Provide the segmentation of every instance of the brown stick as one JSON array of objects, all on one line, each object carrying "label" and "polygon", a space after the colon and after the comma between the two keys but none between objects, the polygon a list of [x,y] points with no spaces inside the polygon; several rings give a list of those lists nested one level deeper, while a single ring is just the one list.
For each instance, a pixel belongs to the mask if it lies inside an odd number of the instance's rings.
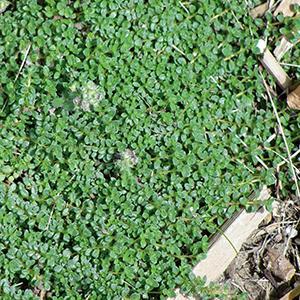
[{"label": "brown stick", "polygon": [[294,46],[294,44],[287,40],[287,38],[283,36],[281,39],[280,44],[276,47],[274,51],[274,55],[279,62],[283,56]]},{"label": "brown stick", "polygon": [[250,16],[255,19],[256,18],[262,17],[267,11],[269,8],[268,2],[265,3],[260,5],[254,8],[250,11]]},{"label": "brown stick", "polygon": [[270,51],[266,48],[263,51],[263,56],[261,59],[262,64],[263,64],[267,71],[271,74],[282,89],[285,90],[291,85],[292,81],[291,79],[278,62]]},{"label": "brown stick", "polygon": [[298,286],[291,291],[281,298],[279,299],[282,300],[292,300],[299,296],[300,294],[300,285]]},{"label": "brown stick", "polygon": [[287,100],[288,105],[290,108],[300,110],[300,85],[288,95]]},{"label": "brown stick", "polygon": [[294,15],[296,13],[291,9],[293,5],[298,4],[300,4],[300,0],[283,0],[277,8],[274,13],[274,16],[276,16],[280,13],[281,13],[286,17],[290,17]]}]

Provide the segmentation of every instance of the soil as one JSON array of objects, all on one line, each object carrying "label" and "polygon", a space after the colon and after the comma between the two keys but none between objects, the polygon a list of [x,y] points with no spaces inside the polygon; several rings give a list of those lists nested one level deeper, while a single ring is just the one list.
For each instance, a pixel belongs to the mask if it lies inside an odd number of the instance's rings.
[{"label": "soil", "polygon": [[295,198],[285,201],[276,201],[272,213],[256,231],[252,235],[244,245],[235,259],[227,269],[219,282],[228,285],[231,290],[239,290],[247,295],[249,300],[279,299],[300,284],[300,200]]}]

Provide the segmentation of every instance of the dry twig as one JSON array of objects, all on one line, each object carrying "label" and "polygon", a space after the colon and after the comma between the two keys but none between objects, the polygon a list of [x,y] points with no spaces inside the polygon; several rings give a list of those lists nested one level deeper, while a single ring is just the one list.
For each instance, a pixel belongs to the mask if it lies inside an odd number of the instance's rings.
[{"label": "dry twig", "polygon": [[284,142],[288,157],[289,163],[290,163],[290,167],[292,174],[294,182],[295,182],[297,196],[300,200],[300,191],[298,183],[296,174],[294,169],[290,151],[286,138],[277,110],[272,97],[270,93],[269,88],[261,72],[260,73],[261,77],[263,81],[263,83],[266,89],[268,97],[271,103],[274,113],[276,117],[281,134]]},{"label": "dry twig", "polygon": [[27,48],[25,53],[24,58],[17,74],[15,78],[14,82],[16,82],[24,66],[26,61],[31,47],[31,43],[30,43]]}]

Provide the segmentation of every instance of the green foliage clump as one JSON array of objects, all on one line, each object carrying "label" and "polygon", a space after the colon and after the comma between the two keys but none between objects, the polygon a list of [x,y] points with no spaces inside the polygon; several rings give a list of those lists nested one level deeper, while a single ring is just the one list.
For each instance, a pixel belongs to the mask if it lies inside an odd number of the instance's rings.
[{"label": "green foliage clump", "polygon": [[[0,17],[0,224],[0,290],[2,299],[35,299],[44,291],[50,299],[141,299],[170,297],[178,285],[187,293],[197,292],[204,286],[191,276],[191,267],[206,255],[210,235],[241,206],[254,207],[247,199],[251,191],[274,182],[272,171],[263,169],[257,158],[267,159],[262,146],[274,147],[266,142],[274,130],[275,118],[262,98],[263,90],[256,64],[257,58],[252,52],[259,30],[245,13],[244,3],[240,1],[219,1],[123,0],[74,0],[18,0],[13,2]],[[277,141],[276,150],[281,154],[285,147]],[[20,76],[16,77],[24,61]]]}]

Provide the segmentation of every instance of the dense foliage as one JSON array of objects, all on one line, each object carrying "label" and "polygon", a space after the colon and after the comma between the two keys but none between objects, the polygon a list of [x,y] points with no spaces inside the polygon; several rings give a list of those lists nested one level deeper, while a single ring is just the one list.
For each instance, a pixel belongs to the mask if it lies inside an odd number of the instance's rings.
[{"label": "dense foliage", "polygon": [[[283,160],[271,151],[265,152],[264,146],[286,156],[280,137],[269,143],[268,138],[276,131],[275,118],[264,99],[256,57],[252,50],[258,37],[261,24],[255,24],[247,15],[244,1],[233,1],[113,0],[20,0],[14,1],[0,17],[0,278],[1,299],[34,299],[46,292],[49,299],[134,299],[171,296],[175,287],[180,286],[185,291],[191,292],[202,286],[191,275],[191,267],[202,258],[207,249],[209,236],[241,206],[255,207],[256,202],[247,203],[252,190],[258,191],[262,185],[274,183],[272,166]],[[281,111],[283,125],[287,126],[288,114]],[[268,170],[259,163],[257,158],[267,161]],[[288,130],[286,134],[293,150],[290,134]]]}]

